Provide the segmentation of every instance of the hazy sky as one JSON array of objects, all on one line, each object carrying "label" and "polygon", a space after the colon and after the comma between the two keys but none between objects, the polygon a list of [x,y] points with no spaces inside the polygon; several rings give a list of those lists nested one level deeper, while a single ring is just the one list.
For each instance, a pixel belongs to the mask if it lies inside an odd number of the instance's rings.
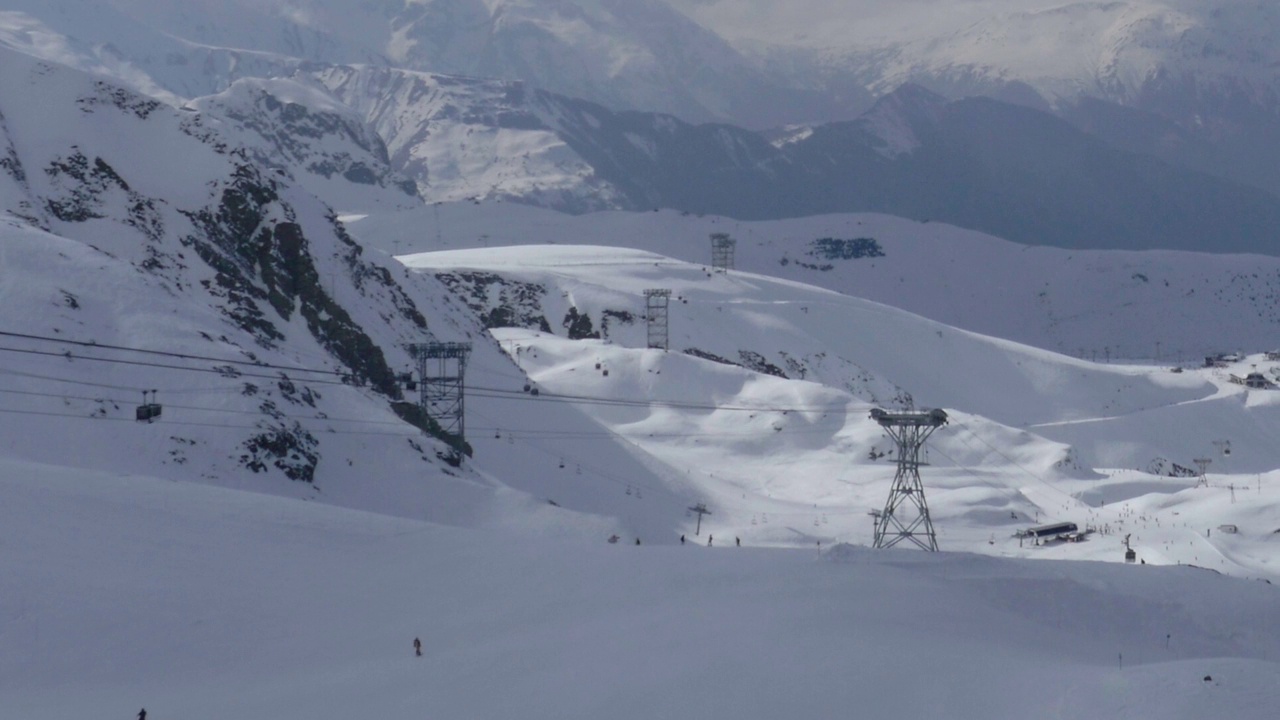
[{"label": "hazy sky", "polygon": [[880,37],[898,37],[920,34],[929,35],[965,27],[986,16],[1000,12],[1019,12],[1069,4],[1073,0],[666,0],[673,6],[731,40],[747,39],[771,42],[822,45],[841,45],[862,42]]}]

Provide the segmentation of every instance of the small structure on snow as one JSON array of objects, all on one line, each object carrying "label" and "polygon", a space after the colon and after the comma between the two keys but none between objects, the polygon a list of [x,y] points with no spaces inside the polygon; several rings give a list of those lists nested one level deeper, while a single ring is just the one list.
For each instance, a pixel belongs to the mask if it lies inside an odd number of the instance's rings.
[{"label": "small structure on snow", "polygon": [[1081,531],[1075,522],[1059,522],[1032,527],[1018,531],[1015,536],[1022,538],[1028,538],[1037,540],[1071,542],[1080,542],[1087,537],[1089,531]]},{"label": "small structure on snow", "polygon": [[1271,389],[1276,386],[1261,373],[1256,371],[1248,374],[1244,379],[1244,385],[1249,388],[1254,389]]}]

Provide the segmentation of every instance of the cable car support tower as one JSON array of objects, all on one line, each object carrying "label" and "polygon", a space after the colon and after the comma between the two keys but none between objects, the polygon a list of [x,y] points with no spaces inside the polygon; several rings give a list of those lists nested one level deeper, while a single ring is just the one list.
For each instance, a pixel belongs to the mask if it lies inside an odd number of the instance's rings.
[{"label": "cable car support tower", "polygon": [[646,299],[647,348],[669,350],[669,301],[672,290],[668,289],[648,289],[644,291]]},{"label": "cable car support tower", "polygon": [[947,423],[948,415],[940,409],[918,412],[902,412],[892,413],[879,408],[871,410],[871,417],[879,423],[896,443],[897,455],[897,468],[892,487],[884,508],[876,518],[873,548],[890,548],[905,540],[927,551],[938,551],[938,546],[919,472],[921,450],[929,436],[939,427]]},{"label": "cable car support tower", "polygon": [[471,343],[447,342],[409,344],[408,349],[417,362],[420,391],[419,405],[428,416],[438,423],[441,431],[461,443],[465,443],[465,369],[472,347]]}]

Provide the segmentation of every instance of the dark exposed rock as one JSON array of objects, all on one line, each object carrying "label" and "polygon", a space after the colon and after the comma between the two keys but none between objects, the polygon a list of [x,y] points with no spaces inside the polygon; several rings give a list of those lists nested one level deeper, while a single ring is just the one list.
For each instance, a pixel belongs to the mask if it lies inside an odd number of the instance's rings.
[{"label": "dark exposed rock", "polygon": [[[300,225],[288,219],[290,210],[281,203],[273,183],[261,177],[255,169],[240,165],[232,183],[224,189],[219,206],[188,215],[204,235],[185,239],[217,273],[217,283],[229,302],[226,310],[231,318],[266,346],[283,338],[259,306],[264,299],[282,319],[288,320],[296,310],[303,316],[312,335],[332,354],[352,371],[352,381],[370,386],[389,397],[400,398],[400,390],[380,348],[322,288],[308,241]],[[347,264],[353,269],[353,278],[374,277],[391,284],[389,274],[365,267],[359,259],[359,247],[343,234],[338,237],[348,246]],[[423,327],[425,320],[410,303],[401,308]]]},{"label": "dark exposed rock", "polygon": [[752,351],[740,350],[739,355],[742,361],[742,365],[747,368],[757,372],[774,376],[785,379],[788,378],[787,374],[779,367],[769,362],[760,354]]},{"label": "dark exposed rock", "polygon": [[726,365],[738,367],[743,367],[741,364],[715,354],[696,348],[686,348],[683,352],[688,355],[702,359]]},{"label": "dark exposed rock", "polygon": [[239,457],[243,465],[256,473],[265,472],[270,465],[284,473],[290,480],[312,482],[319,459],[317,452],[319,442],[304,428],[295,422],[290,428],[283,425],[269,428],[249,438],[242,446],[246,452]]},{"label": "dark exposed rock", "polygon": [[576,307],[570,307],[561,324],[567,329],[567,337],[572,340],[591,339],[600,339],[600,334],[594,330],[590,317],[584,313],[580,313]]},{"label": "dark exposed rock", "polygon": [[541,302],[547,290],[540,285],[507,279],[492,273],[464,271],[448,273],[439,273],[435,276],[470,309],[480,317],[484,328],[507,327],[531,328],[550,333],[552,329],[543,312]]},{"label": "dark exposed rock", "polygon": [[473,450],[469,443],[455,435],[448,433],[417,404],[409,402],[394,402],[391,406],[398,416],[406,422],[417,427],[429,435],[445,443],[459,455],[472,456]]}]

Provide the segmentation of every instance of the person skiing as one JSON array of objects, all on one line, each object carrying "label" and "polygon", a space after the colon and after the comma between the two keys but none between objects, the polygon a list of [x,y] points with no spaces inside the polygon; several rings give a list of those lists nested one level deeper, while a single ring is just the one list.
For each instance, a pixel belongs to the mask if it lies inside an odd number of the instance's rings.
[{"label": "person skiing", "polygon": [[680,541],[683,546],[686,542],[686,538],[685,535],[681,534]]},{"label": "person skiing", "polygon": [[737,547],[741,547],[741,542],[739,537],[735,537],[735,543]]},{"label": "person skiing", "polygon": [[413,642],[413,646],[415,651],[415,655],[419,657],[422,656],[421,646],[421,642],[419,638],[415,637]]},{"label": "person skiing", "polygon": [[137,716],[138,720],[146,720],[147,713],[144,707],[139,712]]},{"label": "person skiing", "polygon": [[712,546],[713,542],[713,536],[709,534],[708,541],[708,547]]},{"label": "person skiing", "polygon": [[641,541],[640,538],[637,537],[635,541],[635,545],[637,546],[641,545]]}]

